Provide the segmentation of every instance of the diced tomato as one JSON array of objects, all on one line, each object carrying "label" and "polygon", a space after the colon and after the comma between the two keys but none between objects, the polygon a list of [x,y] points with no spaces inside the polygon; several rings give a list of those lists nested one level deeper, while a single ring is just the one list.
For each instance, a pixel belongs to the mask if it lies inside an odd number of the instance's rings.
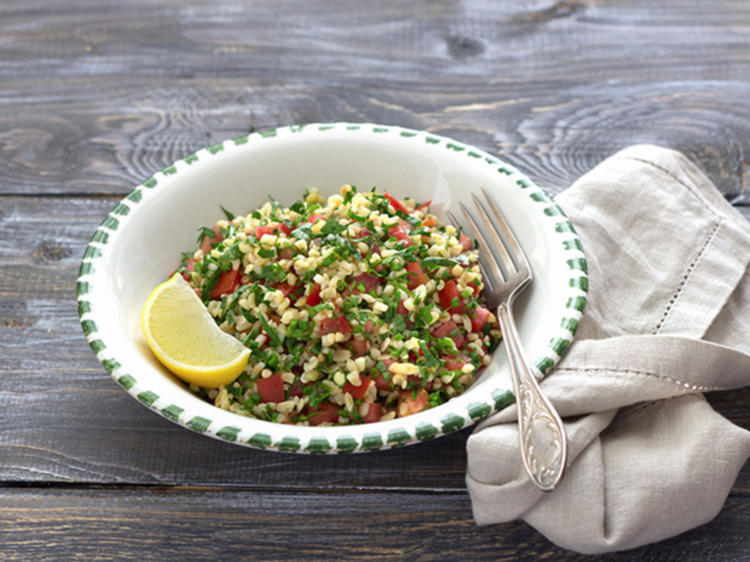
[{"label": "diced tomato", "polygon": [[389,376],[386,381],[384,374],[377,369],[373,369],[369,371],[371,378],[373,379],[377,389],[379,390],[390,390],[392,382],[392,373],[388,369],[395,361],[387,358],[382,360],[386,367]]},{"label": "diced tomato", "polygon": [[466,343],[467,339],[462,333],[457,324],[452,320],[447,320],[447,321],[437,326],[431,331],[431,335],[436,338],[450,337],[452,338],[457,349],[462,349]]},{"label": "diced tomato", "polygon": [[392,376],[388,370],[388,366],[393,363],[393,360],[383,359],[381,360],[385,363],[386,361],[386,372],[390,375],[386,381],[386,379],[381,371],[377,368],[372,368],[367,371],[371,379],[373,380],[378,391],[385,390],[389,390],[391,382],[390,381]]},{"label": "diced tomato", "polygon": [[363,418],[364,423],[371,423],[379,421],[382,416],[382,406],[378,403],[370,403],[367,413]]},{"label": "diced tomato", "polygon": [[191,274],[194,270],[194,268],[196,261],[194,258],[190,258],[186,264],[185,268],[186,270],[182,272],[182,276],[188,283],[191,279]]},{"label": "diced tomato", "polygon": [[335,316],[331,318],[325,318],[321,321],[320,330],[321,336],[330,333],[352,333],[352,329],[351,326],[344,316]]},{"label": "diced tomato", "polygon": [[312,224],[314,224],[319,220],[321,219],[326,220],[326,216],[318,214],[313,214],[308,218],[308,222]]},{"label": "diced tomato", "polygon": [[283,401],[285,397],[284,392],[284,383],[281,374],[275,374],[265,378],[259,378],[256,384],[258,392],[261,396],[262,402],[274,402],[274,403]]},{"label": "diced tomato", "polygon": [[407,262],[405,266],[407,273],[407,287],[412,290],[421,285],[426,284],[429,280],[429,278],[418,261],[414,261],[412,262]]},{"label": "diced tomato", "polygon": [[[352,292],[356,294],[364,292],[367,293],[376,289],[380,284],[380,278],[366,274],[361,274],[356,277],[353,280]],[[364,290],[361,290],[363,286]]]},{"label": "diced tomato", "polygon": [[462,333],[460,332],[451,337],[453,338],[454,344],[457,349],[463,349],[466,344],[468,340],[466,336]]},{"label": "diced tomato", "polygon": [[316,283],[312,288],[308,296],[307,297],[306,302],[307,306],[314,306],[320,303],[322,299],[320,295],[321,288],[320,284]]},{"label": "diced tomato", "polygon": [[392,225],[388,230],[389,235],[395,238],[400,241],[404,242],[407,247],[413,245],[413,241],[408,234],[408,232],[402,225],[398,224],[399,225]]},{"label": "diced tomato", "polygon": [[222,236],[220,231],[220,227],[218,225],[213,227],[213,231],[215,232],[215,237],[211,238],[207,236],[203,238],[200,246],[200,250],[204,253],[202,254],[207,254],[212,248],[212,244],[217,244],[223,240],[223,236]]},{"label": "diced tomato", "polygon": [[353,339],[348,342],[348,345],[353,355],[358,357],[363,356],[367,354],[369,347],[369,343],[365,340],[361,340]]},{"label": "diced tomato", "polygon": [[432,329],[431,334],[433,337],[438,338],[449,337],[451,333],[458,328],[457,324],[452,320],[448,320]]},{"label": "diced tomato", "polygon": [[296,300],[301,294],[303,290],[303,286],[299,284],[295,285],[292,285],[288,282],[284,282],[282,283],[278,283],[274,285],[274,288],[281,291],[285,297],[289,297]]},{"label": "diced tomato", "polygon": [[469,283],[469,285],[472,291],[474,296],[477,296],[480,292],[480,284],[478,280],[475,279]]},{"label": "diced tomato", "polygon": [[398,307],[397,312],[399,316],[403,316],[404,317],[408,316],[409,313],[404,304],[403,301],[400,301]]},{"label": "diced tomato", "polygon": [[280,250],[279,255],[280,259],[290,259],[294,257],[294,250],[291,248],[287,247]]},{"label": "diced tomato", "polygon": [[324,402],[317,408],[310,411],[314,413],[308,420],[310,425],[315,426],[325,422],[334,423],[337,421],[339,416],[338,411],[338,406],[330,402]]},{"label": "diced tomato", "polygon": [[416,393],[416,397],[413,397],[414,391],[410,390],[405,390],[401,392],[398,399],[397,414],[398,417],[404,417],[410,415],[415,414],[428,408],[429,404],[429,396],[426,390],[420,388]]},{"label": "diced tomato", "polygon": [[382,373],[378,372],[374,377],[374,380],[376,387],[379,391],[384,390],[390,390],[391,386],[390,378],[387,381]]},{"label": "diced tomato", "polygon": [[266,234],[275,234],[275,230],[276,232],[285,234],[287,237],[291,232],[291,230],[286,224],[281,223],[277,224],[264,225],[257,227],[253,235],[259,240]]},{"label": "diced tomato", "polygon": [[211,291],[210,296],[211,299],[217,299],[224,295],[233,293],[237,288],[239,284],[240,270],[234,270],[224,271],[220,273],[218,280],[216,284]]},{"label": "diced tomato", "polygon": [[343,391],[351,394],[353,398],[358,399],[362,399],[365,395],[369,387],[373,382],[371,378],[364,375],[360,375],[360,379],[361,381],[360,385],[356,386],[349,382],[346,383],[343,388]]},{"label": "diced tomato", "polygon": [[471,320],[472,332],[476,333],[480,331],[484,326],[487,322],[490,316],[491,312],[482,306],[478,306],[473,310],[469,314]]},{"label": "diced tomato", "polygon": [[299,380],[295,380],[289,387],[289,395],[295,397],[301,397],[304,395],[303,390],[303,385]]},{"label": "diced tomato", "polygon": [[[413,388],[417,386],[422,386],[422,380],[421,376],[417,375],[411,375],[407,377],[407,384]],[[423,387],[428,393],[432,391],[433,385],[433,381],[428,381]]]},{"label": "diced tomato", "polygon": [[423,210],[428,209],[431,204],[431,200],[429,200],[425,202],[418,206],[417,206],[415,210]]},{"label": "diced tomato", "polygon": [[[363,257],[369,253],[374,253],[379,252],[380,248],[373,238],[367,242],[368,249],[364,252],[361,248],[359,251]],[[371,236],[373,234],[367,227],[362,227],[359,232],[358,237],[361,238],[365,238]]]},{"label": "diced tomato", "polygon": [[438,291],[439,300],[440,300],[441,307],[451,313],[461,314],[464,310],[464,305],[459,295],[455,280],[451,279],[445,281],[444,288]]},{"label": "diced tomato", "polygon": [[445,368],[452,371],[461,370],[464,365],[470,362],[470,358],[462,353],[460,353],[454,357],[447,356],[443,358],[445,361]]},{"label": "diced tomato", "polygon": [[387,198],[389,202],[393,207],[395,211],[401,211],[408,214],[408,210],[404,207],[402,203],[388,193],[384,191],[383,195]]},{"label": "diced tomato", "polygon": [[473,247],[473,242],[471,238],[467,236],[464,232],[461,232],[459,238],[459,243],[462,247],[464,251],[470,251]]}]

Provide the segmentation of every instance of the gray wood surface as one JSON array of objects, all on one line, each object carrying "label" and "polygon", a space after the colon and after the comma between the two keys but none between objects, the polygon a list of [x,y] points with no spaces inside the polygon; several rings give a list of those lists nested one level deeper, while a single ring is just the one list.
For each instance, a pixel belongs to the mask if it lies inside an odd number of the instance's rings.
[{"label": "gray wood surface", "polygon": [[[521,521],[479,529],[473,522],[464,483],[466,430],[419,446],[368,455],[320,457],[276,454],[233,446],[184,430],[150,412],[120,390],[92,355],[78,325],[74,291],[79,260],[94,229],[119,198],[158,169],[205,146],[255,130],[287,124],[339,120],[380,122],[430,130],[478,146],[514,164],[554,195],[619,148],[648,141],[681,150],[695,160],[744,215],[750,218],[750,5],[744,0],[529,1],[335,2],[291,0],[246,2],[162,1],[100,2],[80,0],[65,2],[0,2],[0,559],[141,558],[314,558],[441,559],[582,558],[560,549]],[[707,525],[661,543],[607,557],[614,560],[750,559],[750,467],[745,465],[719,517]],[[742,427],[750,428],[750,389],[709,395],[713,407]]]}]

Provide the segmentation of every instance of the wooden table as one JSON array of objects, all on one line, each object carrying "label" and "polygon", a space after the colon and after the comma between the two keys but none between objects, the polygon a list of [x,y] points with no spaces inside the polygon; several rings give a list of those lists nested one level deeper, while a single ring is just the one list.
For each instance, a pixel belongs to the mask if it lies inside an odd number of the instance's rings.
[{"label": "wooden table", "polygon": [[[220,140],[279,125],[333,120],[370,121],[430,130],[478,146],[514,164],[554,195],[615,150],[634,143],[652,142],[682,150],[700,164],[730,201],[749,217],[750,82],[750,4],[744,0],[565,0],[400,2],[236,1],[25,1],[0,3],[0,559],[40,560],[128,558],[151,559],[273,558],[492,559],[525,557],[580,558],[558,548],[521,521],[481,529],[474,524],[464,483],[466,430],[426,444],[377,454],[311,457],[240,448],[186,431],[142,407],[119,388],[91,354],[78,325],[74,284],[83,249],[100,220],[130,188],[173,161]],[[722,512],[711,523],[659,544],[612,556],[613,560],[747,559],[750,554],[750,467],[744,467]],[[710,395],[711,404],[735,423],[750,428],[750,389]]]}]

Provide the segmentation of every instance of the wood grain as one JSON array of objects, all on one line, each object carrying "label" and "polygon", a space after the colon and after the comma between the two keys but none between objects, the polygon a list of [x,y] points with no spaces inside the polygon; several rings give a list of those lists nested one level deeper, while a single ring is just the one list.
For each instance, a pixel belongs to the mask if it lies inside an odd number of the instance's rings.
[{"label": "wood grain", "polygon": [[273,2],[240,3],[183,5],[177,2],[93,9],[80,2],[47,10],[24,3],[4,6],[0,20],[0,64],[4,94],[0,99],[0,193],[124,193],[157,170],[205,146],[258,129],[314,121],[346,120],[394,123],[450,135],[504,157],[544,185],[559,191],[616,150],[633,143],[652,142],[680,149],[700,159],[721,190],[734,197],[742,191],[741,167],[748,159],[750,88],[744,78],[750,74],[750,34],[738,23],[749,11],[742,2],[722,2],[723,10],[697,10],[691,1],[666,3],[640,2],[624,8],[613,2],[411,3],[409,18],[397,2],[372,3],[364,16],[311,1],[298,13],[280,8]]},{"label": "wood grain", "polygon": [[[311,0],[206,1],[146,0],[118,3],[29,1],[0,4],[0,412],[0,558],[12,560],[105,559],[211,559],[237,556],[270,559],[371,558],[393,560],[550,558],[573,561],[584,558],[560,549],[520,521],[481,529],[473,523],[464,483],[466,430],[419,446],[365,455],[315,457],[279,454],[238,447],[187,431],[149,411],[121,390],[92,356],[78,325],[74,290],[79,261],[90,235],[116,201],[155,171],[207,145],[250,132],[288,124],[343,120],[377,122],[430,130],[482,148],[514,164],[554,195],[615,151],[634,143],[656,143],[683,151],[697,163],[741,213],[750,216],[750,4],[742,0],[642,0],[402,1],[358,2]],[[677,538],[605,558],[609,560],[745,560],[750,549],[750,465],[745,465],[717,519]],[[750,388],[707,395],[712,405],[734,423],[750,429]]]},{"label": "wood grain", "polygon": [[[479,528],[473,521],[467,495],[454,493],[422,494],[362,492],[314,494],[303,498],[299,493],[279,491],[268,493],[183,487],[168,489],[6,489],[0,492],[0,539],[4,560],[57,560],[73,551],[80,558],[160,560],[183,559],[199,560],[216,559],[308,560],[339,559],[406,560],[515,560],[520,559],[588,560],[592,558],[561,550],[522,521]],[[637,560],[641,561],[731,559],[749,545],[746,530],[750,522],[750,514],[742,500],[731,499],[714,521],[673,539],[605,557],[613,561]]]}]

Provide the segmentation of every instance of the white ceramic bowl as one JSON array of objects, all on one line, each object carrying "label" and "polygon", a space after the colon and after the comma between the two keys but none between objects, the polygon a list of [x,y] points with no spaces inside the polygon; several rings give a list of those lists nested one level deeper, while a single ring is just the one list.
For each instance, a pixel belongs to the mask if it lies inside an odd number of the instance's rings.
[{"label": "white ceramic bowl", "polygon": [[374,186],[400,197],[408,195],[419,201],[432,200],[432,211],[444,218],[447,208],[459,217],[457,202],[483,186],[492,193],[528,253],[536,278],[517,303],[516,315],[523,344],[542,375],[548,373],[571,342],[584,308],[587,284],[585,259],[576,233],[560,208],[517,169],[482,151],[445,137],[398,127],[369,124],[335,123],[285,127],[256,133],[208,147],[169,166],[141,184],[113,208],[95,232],[85,252],[77,281],[78,307],[83,330],[94,353],[119,384],[147,407],[179,424],[204,434],[238,444],[282,451],[317,453],[371,451],[419,442],[462,429],[513,401],[512,387],[502,345],[497,350],[491,364],[465,393],[438,407],[391,421],[340,427],[306,427],[270,423],[221,410],[191,394],[182,383],[160,365],[147,347],[139,326],[140,309],[151,290],[177,266],[180,254],[194,245],[198,225],[213,224],[222,216],[220,204],[236,213],[247,213],[263,204],[270,195],[286,206],[297,200],[305,188],[318,187],[325,196],[349,182],[363,191]]}]

